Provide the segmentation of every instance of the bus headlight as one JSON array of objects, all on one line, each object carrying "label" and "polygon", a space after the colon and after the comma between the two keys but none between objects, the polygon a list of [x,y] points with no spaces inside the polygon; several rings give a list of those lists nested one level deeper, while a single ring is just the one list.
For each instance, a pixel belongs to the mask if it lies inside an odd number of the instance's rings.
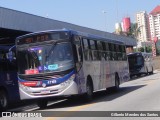
[{"label": "bus headlight", "polygon": [[28,92],[30,87],[25,86],[19,82],[19,87],[25,91],[27,92],[27,90]]},{"label": "bus headlight", "polygon": [[75,78],[75,74],[73,74],[68,80],[62,83],[61,82],[61,86],[62,90],[66,89],[72,82]]}]

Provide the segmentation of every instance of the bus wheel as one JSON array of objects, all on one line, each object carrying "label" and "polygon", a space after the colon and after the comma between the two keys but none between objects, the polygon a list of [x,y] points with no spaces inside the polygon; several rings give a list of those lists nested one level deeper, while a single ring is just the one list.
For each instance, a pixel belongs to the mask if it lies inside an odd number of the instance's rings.
[{"label": "bus wheel", "polygon": [[115,90],[113,91],[118,91],[119,89],[120,82],[119,79],[118,75],[116,73],[115,78],[115,85],[113,89]]},{"label": "bus wheel", "polygon": [[150,74],[153,74],[153,68],[152,66],[152,72],[151,70]]},{"label": "bus wheel", "polygon": [[42,109],[46,108],[48,103],[48,101],[43,99],[39,100],[37,102],[38,107],[40,107]]},{"label": "bus wheel", "polygon": [[0,93],[0,111],[5,111],[7,109],[8,105],[8,97],[5,91],[1,90]]},{"label": "bus wheel", "polygon": [[148,68],[146,68],[146,73],[144,74],[148,75],[149,71],[148,73]]},{"label": "bus wheel", "polygon": [[86,92],[84,96],[84,100],[87,102],[88,102],[92,101],[93,97],[93,86],[91,81],[89,80],[88,79],[86,86]]}]

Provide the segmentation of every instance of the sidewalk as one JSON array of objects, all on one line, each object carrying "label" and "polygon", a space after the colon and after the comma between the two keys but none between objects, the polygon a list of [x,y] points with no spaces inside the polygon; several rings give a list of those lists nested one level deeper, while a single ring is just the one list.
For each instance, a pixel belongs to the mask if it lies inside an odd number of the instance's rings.
[{"label": "sidewalk", "polygon": [[154,73],[159,73],[160,71],[160,69],[156,69],[155,71],[154,69]]}]

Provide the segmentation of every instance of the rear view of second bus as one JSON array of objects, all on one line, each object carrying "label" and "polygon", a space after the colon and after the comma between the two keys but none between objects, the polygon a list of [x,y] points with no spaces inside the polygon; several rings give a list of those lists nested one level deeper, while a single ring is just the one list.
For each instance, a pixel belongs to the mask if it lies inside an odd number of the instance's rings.
[{"label": "rear view of second bus", "polygon": [[128,54],[128,58],[129,66],[130,75],[131,77],[136,76],[134,75],[141,76],[143,74],[149,75],[147,74],[153,74],[153,61],[152,54],[150,53],[145,53],[135,52],[137,53],[132,53]]}]

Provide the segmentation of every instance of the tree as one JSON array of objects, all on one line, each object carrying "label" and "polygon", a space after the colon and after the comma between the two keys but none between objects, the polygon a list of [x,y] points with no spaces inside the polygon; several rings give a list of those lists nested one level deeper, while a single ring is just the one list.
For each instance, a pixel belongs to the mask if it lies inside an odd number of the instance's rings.
[{"label": "tree", "polygon": [[138,34],[139,34],[140,30],[137,23],[131,23],[131,25],[129,29],[129,33],[128,31],[127,36],[134,37],[132,38],[137,38]]},{"label": "tree", "polygon": [[[140,31],[138,26],[137,23],[131,23],[131,26],[128,28],[128,32],[124,32],[122,31],[117,34],[122,35],[123,35],[134,38],[136,39]],[[114,33],[116,33],[115,31]]]},{"label": "tree", "polygon": [[[146,48],[145,46],[145,52],[150,53],[152,52],[152,47],[151,46],[147,46]],[[138,49],[139,52],[144,52],[144,47],[141,47],[139,48]]]}]

